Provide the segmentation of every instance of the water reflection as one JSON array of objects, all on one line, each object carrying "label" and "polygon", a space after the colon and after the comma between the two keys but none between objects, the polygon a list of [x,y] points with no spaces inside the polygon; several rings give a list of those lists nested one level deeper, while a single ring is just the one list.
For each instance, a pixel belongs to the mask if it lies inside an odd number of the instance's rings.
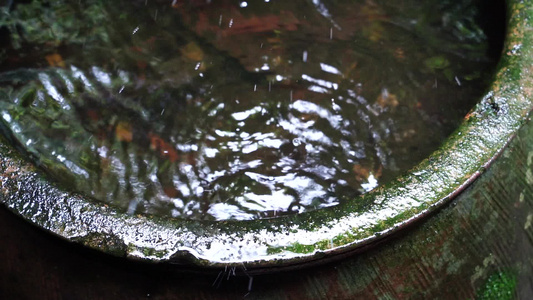
[{"label": "water reflection", "polygon": [[[450,37],[451,25],[441,24],[441,36],[425,24],[442,20],[433,10],[422,13],[420,5],[359,2],[335,6],[328,1],[261,2],[219,1],[211,3],[174,1],[171,6],[155,3],[82,3],[54,2],[45,10],[54,15],[64,8],[76,15],[87,9],[93,9],[106,20],[87,20],[93,27],[84,30],[59,17],[56,25],[63,34],[62,43],[52,45],[35,31],[33,37],[19,36],[25,43],[18,53],[2,59],[0,110],[13,138],[48,172],[77,191],[135,212],[201,219],[249,219],[301,212],[355,200],[360,193],[367,192],[410,167],[435,148],[450,131],[484,86],[480,75],[490,69],[490,60],[484,56],[486,45],[477,41],[484,36],[473,23],[467,23],[468,36]],[[37,3],[16,6],[11,17],[21,25],[38,17]],[[48,57],[46,67],[39,60],[24,62],[29,46],[54,55]],[[466,20],[472,16],[456,15],[457,20]],[[76,38],[81,32],[88,37],[80,41]],[[87,13],[80,19],[97,17]],[[475,38],[477,45],[465,43]],[[18,49],[14,43],[6,51]]]}]

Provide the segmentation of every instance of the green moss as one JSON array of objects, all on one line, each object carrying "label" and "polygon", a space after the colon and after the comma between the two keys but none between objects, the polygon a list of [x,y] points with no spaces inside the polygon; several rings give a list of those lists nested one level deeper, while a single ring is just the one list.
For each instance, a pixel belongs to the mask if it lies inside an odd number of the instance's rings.
[{"label": "green moss", "polygon": [[315,249],[315,245],[306,245],[298,243],[294,243],[294,244],[288,247],[286,247],[286,250],[291,252],[298,253],[310,253],[314,251]]},{"label": "green moss", "polygon": [[510,273],[504,272],[498,272],[489,277],[485,284],[479,289],[477,295],[476,299],[481,300],[488,300],[492,299],[503,300],[509,300],[515,298],[515,291],[517,283],[516,277]]},{"label": "green moss", "polygon": [[267,254],[270,255],[278,254],[283,252],[284,251],[284,247],[268,247],[267,250]]},{"label": "green moss", "polygon": [[162,258],[165,256],[166,252],[167,251],[159,251],[153,248],[147,247],[145,248],[140,249],[146,258],[147,257],[152,257],[154,256],[158,258]]},{"label": "green moss", "polygon": [[287,251],[297,253],[308,254],[318,250],[326,250],[340,245],[344,245],[375,235],[379,235],[380,232],[384,231],[413,216],[422,209],[426,208],[426,204],[422,206],[424,207],[411,209],[398,214],[391,218],[382,221],[367,230],[361,231],[348,232],[336,236],[330,240],[323,240],[313,244],[307,245],[301,244],[297,242],[289,246],[283,247],[268,247],[267,252],[269,255],[281,253]]},{"label": "green moss", "polygon": [[127,247],[119,237],[114,235],[109,234],[95,233],[91,233],[85,236],[72,239],[86,246],[90,247],[94,249],[100,249],[103,251],[119,257],[126,256],[127,251]]}]

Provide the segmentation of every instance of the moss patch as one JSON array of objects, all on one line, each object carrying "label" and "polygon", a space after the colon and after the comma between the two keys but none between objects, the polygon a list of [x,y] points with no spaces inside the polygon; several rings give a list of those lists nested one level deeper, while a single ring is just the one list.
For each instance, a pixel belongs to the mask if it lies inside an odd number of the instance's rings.
[{"label": "moss patch", "polygon": [[116,256],[122,257],[126,256],[127,251],[127,247],[120,238],[114,235],[105,234],[97,233],[91,233],[85,236],[72,239],[73,240],[91,248],[96,249],[100,249],[105,252],[109,253]]},{"label": "moss patch", "polygon": [[494,299],[501,300],[508,300],[516,298],[515,294],[515,290],[517,283],[516,277],[509,273],[503,272],[499,272],[490,276],[482,287],[478,291],[476,299],[481,300],[490,300]]}]

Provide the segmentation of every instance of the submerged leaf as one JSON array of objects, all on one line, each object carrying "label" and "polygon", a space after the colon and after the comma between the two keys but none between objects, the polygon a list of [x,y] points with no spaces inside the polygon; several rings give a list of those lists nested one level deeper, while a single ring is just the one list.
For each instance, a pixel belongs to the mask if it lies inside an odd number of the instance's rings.
[{"label": "submerged leaf", "polygon": [[432,70],[444,69],[450,65],[450,64],[449,60],[445,57],[441,55],[437,56],[431,57],[424,61],[426,67]]},{"label": "submerged leaf", "polygon": [[202,49],[195,43],[194,42],[190,42],[180,50],[183,55],[190,60],[195,61],[202,61],[204,57],[204,53]]},{"label": "submerged leaf", "polygon": [[55,53],[53,54],[52,54],[45,56],[45,58],[50,66],[53,67],[58,67],[65,68],[65,63],[60,55],[56,53]]},{"label": "submerged leaf", "polygon": [[115,129],[115,133],[116,137],[119,141],[130,142],[133,140],[133,136],[131,124],[122,121],[117,124],[117,125]]}]

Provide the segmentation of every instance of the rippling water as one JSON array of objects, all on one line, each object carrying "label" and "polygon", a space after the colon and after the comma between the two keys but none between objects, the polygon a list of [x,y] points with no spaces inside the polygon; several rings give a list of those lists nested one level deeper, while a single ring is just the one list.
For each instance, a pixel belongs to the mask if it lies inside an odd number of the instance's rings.
[{"label": "rippling water", "polygon": [[488,41],[477,21],[479,14],[474,4],[435,1],[431,3],[376,1],[110,1],[55,1],[13,5],[2,12],[0,38],[7,41],[0,55],[0,108],[6,134],[46,171],[70,189],[129,211],[195,219],[246,219],[270,217],[311,210],[357,200],[357,196],[402,173],[437,148],[486,88],[494,62],[488,55]]}]

